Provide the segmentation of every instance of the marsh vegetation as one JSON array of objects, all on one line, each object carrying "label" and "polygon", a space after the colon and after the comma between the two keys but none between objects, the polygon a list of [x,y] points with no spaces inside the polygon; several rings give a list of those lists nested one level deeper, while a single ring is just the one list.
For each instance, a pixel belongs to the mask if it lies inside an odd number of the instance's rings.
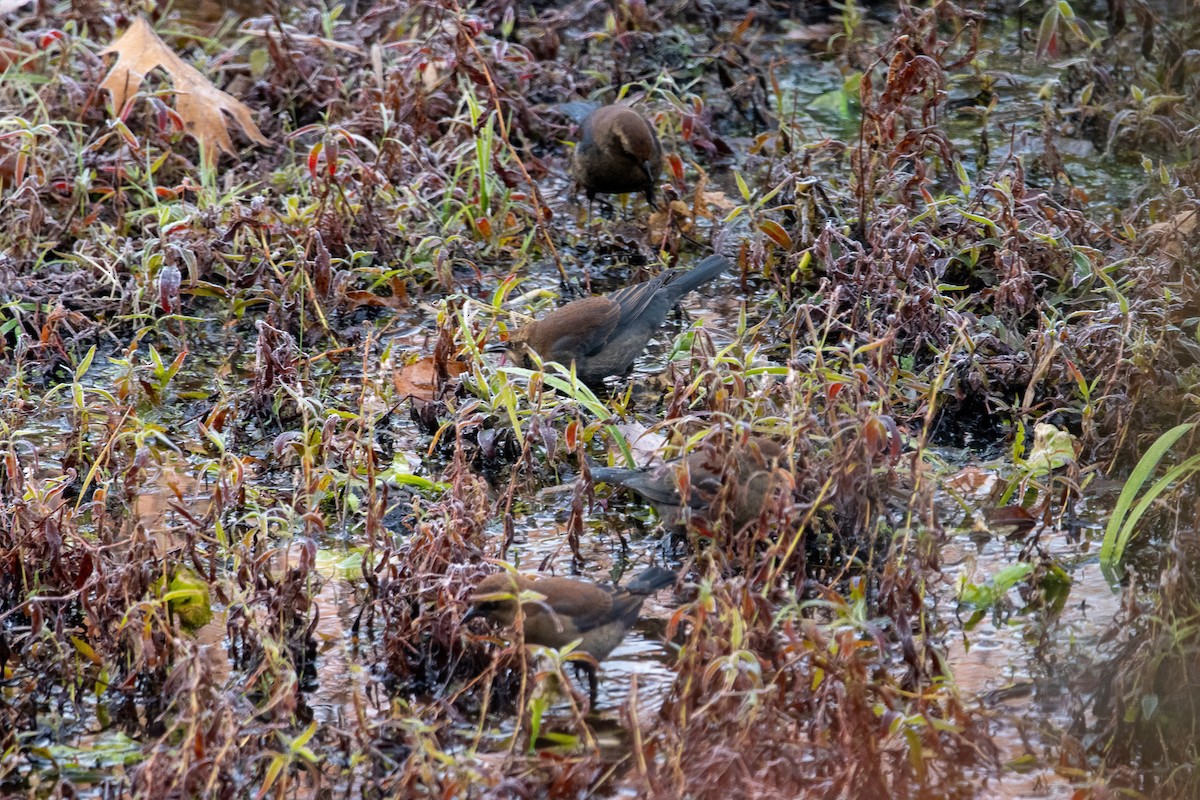
[{"label": "marsh vegetation", "polygon": [[[572,0],[562,4],[492,0],[266,1],[0,0],[0,795],[19,797],[1092,797],[1198,797],[1200,698],[1193,675],[1200,651],[1200,274],[1197,270],[1200,9],[1194,0],[999,0],[983,3]],[[594,703],[572,667],[594,668],[587,646],[539,647],[484,577],[508,569],[633,588],[636,624],[599,665]],[[587,350],[530,338],[530,322],[575,299],[624,291],[717,254],[729,260],[680,293],[627,374],[580,373]],[[624,196],[576,190],[580,105],[617,103],[637,109],[661,147],[633,160],[656,174]],[[641,320],[612,298],[604,342]],[[524,336],[534,352],[501,353]]]}]

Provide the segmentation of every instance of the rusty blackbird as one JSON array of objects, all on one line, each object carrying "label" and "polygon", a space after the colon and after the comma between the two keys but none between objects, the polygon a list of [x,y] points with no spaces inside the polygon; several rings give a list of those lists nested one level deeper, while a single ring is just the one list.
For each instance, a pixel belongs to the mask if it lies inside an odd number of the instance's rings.
[{"label": "rusty blackbird", "polygon": [[[648,501],[656,509],[665,526],[678,530],[685,527],[689,519],[709,529],[727,512],[735,533],[760,516],[766,504],[772,502],[780,492],[793,485],[794,479],[784,462],[786,457],[782,448],[771,439],[755,436],[735,447],[732,453],[708,447],[658,466],[640,469],[597,467],[591,469],[592,480],[628,489]],[[687,497],[685,502],[680,488],[686,475]],[[723,493],[723,475],[728,475]]]},{"label": "rusty blackbird", "polygon": [[[652,567],[636,575],[624,588],[559,577],[539,577],[505,571],[488,575],[477,584],[471,596],[472,606],[463,622],[480,616],[504,627],[513,626],[517,617],[519,595],[529,590],[542,598],[519,602],[524,615],[523,627],[525,643],[561,648],[579,639],[578,651],[588,654],[597,661],[603,660],[618,646],[636,622],[645,598],[676,582],[676,572],[660,567]],[[591,663],[580,663],[588,676],[590,698],[594,706],[597,690],[597,675]]]},{"label": "rusty blackbird", "polygon": [[628,106],[616,104],[599,106],[580,121],[580,139],[573,151],[570,162],[571,176],[585,189],[589,202],[598,194],[615,194],[642,192],[650,204],[654,206],[654,186],[663,166],[663,152],[654,128],[645,118]]},{"label": "rusty blackbird", "polygon": [[623,288],[609,294],[576,300],[550,312],[540,319],[526,324],[510,335],[506,348],[519,364],[529,369],[533,366],[530,351],[536,352],[544,361],[556,361],[565,365],[575,364],[578,377],[588,385],[600,385],[606,377],[625,373],[666,318],[670,310],[685,294],[711,280],[732,265],[727,258],[715,255],[707,258],[690,270],[668,269],[648,281]]}]

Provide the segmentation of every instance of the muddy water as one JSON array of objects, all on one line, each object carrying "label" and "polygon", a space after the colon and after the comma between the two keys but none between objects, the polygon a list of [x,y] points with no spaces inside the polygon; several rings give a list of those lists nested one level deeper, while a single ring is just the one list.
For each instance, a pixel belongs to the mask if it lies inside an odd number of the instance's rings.
[{"label": "muddy water", "polygon": [[[1072,582],[1066,603],[1058,613],[1026,609],[1016,588],[1008,593],[1009,612],[985,615],[971,630],[964,629],[972,611],[958,608],[954,583],[963,576],[978,584],[1020,559],[1019,546],[1006,542],[1004,528],[983,536],[976,528],[960,529],[942,553],[946,582],[936,594],[948,632],[946,653],[951,675],[962,697],[986,710],[1004,769],[994,783],[988,796],[1002,798],[1070,798],[1078,788],[1073,782],[1081,777],[1082,761],[1062,756],[1077,749],[1064,746],[1074,711],[1067,684],[1094,658],[1099,640],[1117,613],[1121,600],[1101,573],[1096,555],[1103,532],[1100,520],[1089,517],[1086,504],[1080,503],[1079,541],[1057,531],[1040,535],[1041,554],[1064,567]],[[981,501],[991,490],[994,477],[982,485],[974,498]]]}]

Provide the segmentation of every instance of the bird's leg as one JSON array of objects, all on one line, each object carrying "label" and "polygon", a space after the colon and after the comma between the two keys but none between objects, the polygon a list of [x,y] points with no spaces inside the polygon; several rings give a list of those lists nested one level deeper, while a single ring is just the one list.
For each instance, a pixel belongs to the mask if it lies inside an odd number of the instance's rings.
[{"label": "bird's leg", "polygon": [[598,678],[595,667],[589,663],[576,660],[573,664],[577,679],[581,679],[581,675],[585,675],[588,681],[589,695],[589,712],[594,710],[596,704],[598,692]]},{"label": "bird's leg", "polygon": [[616,208],[611,202],[603,198],[595,198],[594,195],[591,199],[598,203],[600,207],[601,216],[612,219],[615,214]]},{"label": "bird's leg", "polygon": [[597,703],[598,687],[598,677],[596,669],[592,664],[586,664],[585,671],[588,677],[589,689],[589,711],[594,709]]}]

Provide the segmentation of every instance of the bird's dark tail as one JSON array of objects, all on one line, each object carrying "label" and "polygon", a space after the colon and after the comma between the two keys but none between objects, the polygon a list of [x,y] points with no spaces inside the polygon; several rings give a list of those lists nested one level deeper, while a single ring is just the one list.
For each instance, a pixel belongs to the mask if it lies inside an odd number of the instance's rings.
[{"label": "bird's dark tail", "polygon": [[680,298],[689,292],[707,283],[732,266],[732,261],[720,255],[712,255],[703,260],[689,271],[675,273],[667,284],[676,298]]},{"label": "bird's dark tail", "polygon": [[581,124],[587,116],[600,107],[600,103],[592,101],[579,100],[565,102],[558,105],[558,109],[564,114],[577,124]]},{"label": "bird's dark tail", "polygon": [[642,470],[597,466],[590,466],[590,475],[593,482],[598,483],[606,483],[612,486],[625,486],[630,479],[642,474]]},{"label": "bird's dark tail", "polygon": [[648,595],[674,584],[678,578],[676,572],[659,566],[653,566],[635,576],[625,587],[626,592],[637,595]]}]

